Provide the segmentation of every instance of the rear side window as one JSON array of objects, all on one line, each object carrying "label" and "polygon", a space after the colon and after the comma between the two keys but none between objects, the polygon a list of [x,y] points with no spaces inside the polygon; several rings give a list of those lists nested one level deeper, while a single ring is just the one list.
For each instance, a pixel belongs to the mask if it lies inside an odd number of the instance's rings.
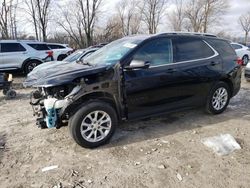
[{"label": "rear side window", "polygon": [[243,48],[241,45],[233,44],[230,45],[235,49],[235,50]]},{"label": "rear side window", "polygon": [[51,49],[64,49],[66,47],[59,45],[50,45],[49,43],[48,47]]},{"label": "rear side window", "polygon": [[27,50],[19,43],[2,43],[1,46],[1,51],[2,53],[11,52],[22,52]]},{"label": "rear side window", "polygon": [[186,38],[182,37],[184,38],[179,38],[173,39],[175,54],[175,62],[179,62],[195,60],[199,59],[206,58],[210,57],[214,55],[214,51],[202,40],[200,39]]},{"label": "rear side window", "polygon": [[229,42],[223,40],[209,39],[208,41],[219,54],[223,56],[235,56],[236,54],[234,50],[230,44]]},{"label": "rear side window", "polygon": [[43,51],[50,50],[48,46],[45,44],[33,43],[29,43],[31,44],[27,44],[34,49],[39,51]]},{"label": "rear side window", "polygon": [[150,62],[150,65],[153,66],[162,65],[172,63],[172,58],[173,60],[172,53],[172,43],[170,39],[164,38],[160,38],[162,39],[156,39],[148,42],[137,51],[134,56],[133,59],[137,60],[141,60],[146,62]]}]

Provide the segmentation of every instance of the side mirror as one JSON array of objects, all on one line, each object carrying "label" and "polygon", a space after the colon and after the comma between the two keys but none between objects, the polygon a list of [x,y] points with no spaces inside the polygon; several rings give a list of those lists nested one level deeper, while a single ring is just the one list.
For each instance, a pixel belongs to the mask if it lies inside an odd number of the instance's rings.
[{"label": "side mirror", "polygon": [[150,64],[151,63],[139,60],[132,60],[129,66],[127,66],[124,68],[129,70],[136,69],[145,69],[149,68]]}]

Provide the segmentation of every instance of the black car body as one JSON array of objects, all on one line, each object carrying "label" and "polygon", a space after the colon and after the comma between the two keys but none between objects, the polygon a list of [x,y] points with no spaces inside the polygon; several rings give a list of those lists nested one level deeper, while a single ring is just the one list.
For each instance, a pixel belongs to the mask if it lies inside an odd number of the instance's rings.
[{"label": "black car body", "polygon": [[[40,72],[27,78],[24,85],[39,88],[33,95],[32,104],[38,117],[37,124],[41,127],[60,127],[69,120],[69,124],[72,136],[77,143],[85,147],[95,147],[107,142],[114,132],[114,128],[119,121],[146,117],[188,108],[204,106],[209,113],[218,114],[225,110],[231,98],[237,94],[240,89],[241,81],[241,66],[237,64],[237,56],[228,41],[210,35],[202,34],[168,33],[164,34],[126,37],[109,44],[88,58],[81,64],[74,63],[57,65],[44,72]],[[48,105],[48,98],[53,105]],[[47,108],[55,109],[51,111]]]}]

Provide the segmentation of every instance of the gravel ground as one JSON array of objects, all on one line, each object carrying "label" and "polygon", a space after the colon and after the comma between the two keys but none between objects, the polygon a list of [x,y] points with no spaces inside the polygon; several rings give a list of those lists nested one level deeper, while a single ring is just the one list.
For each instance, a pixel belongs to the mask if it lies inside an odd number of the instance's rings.
[{"label": "gravel ground", "polygon": [[[250,187],[250,84],[243,80],[241,92],[232,100],[226,112],[217,116],[208,115],[200,109],[182,112],[151,119],[126,123],[119,126],[110,144],[93,150],[81,148],[70,138],[67,127],[57,130],[53,129],[41,130],[35,126],[35,122],[29,102],[29,94],[31,90],[18,87],[23,78],[18,77],[15,84],[19,96],[13,100],[5,100],[4,96],[0,93],[0,112],[1,116],[0,127],[0,188],[11,187],[45,187],[75,187],[79,188],[86,187],[151,187],[218,187]],[[228,133],[236,138],[242,149],[222,157],[215,154],[201,143],[202,139],[210,136],[214,136]],[[59,167],[53,170],[42,172],[42,168],[55,165]]]}]

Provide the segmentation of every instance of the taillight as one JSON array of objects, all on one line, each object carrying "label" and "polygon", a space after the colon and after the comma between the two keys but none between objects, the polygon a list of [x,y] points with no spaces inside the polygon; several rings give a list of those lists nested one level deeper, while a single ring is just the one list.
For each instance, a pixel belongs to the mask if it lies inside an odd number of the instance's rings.
[{"label": "taillight", "polygon": [[242,59],[238,57],[236,61],[238,62],[236,63],[242,66],[243,64],[243,60]]},{"label": "taillight", "polygon": [[48,57],[53,57],[53,51],[47,51],[46,54],[48,54]]}]

